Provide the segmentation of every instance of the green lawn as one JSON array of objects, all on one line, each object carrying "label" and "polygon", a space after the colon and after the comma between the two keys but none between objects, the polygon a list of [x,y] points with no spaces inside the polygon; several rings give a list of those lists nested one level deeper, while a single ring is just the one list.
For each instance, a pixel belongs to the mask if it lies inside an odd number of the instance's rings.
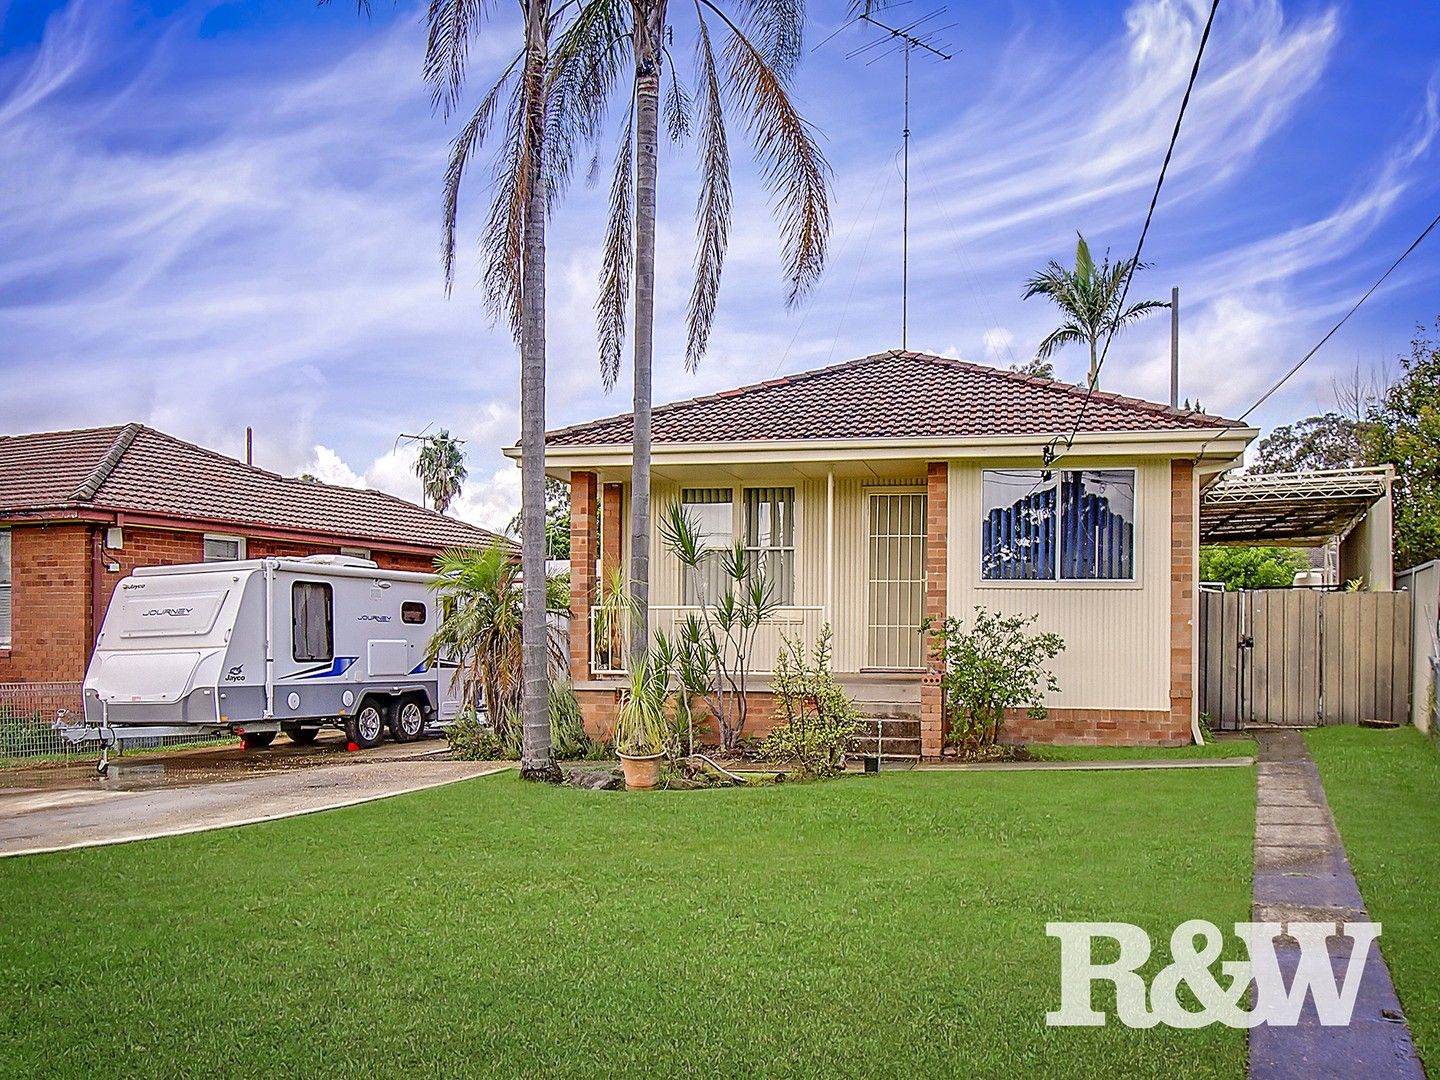
[{"label": "green lawn", "polygon": [[1386,731],[1334,726],[1307,733],[1307,743],[1316,761],[1350,861],[1371,918],[1384,924],[1380,944],[1422,1058],[1433,1072],[1440,1064],[1440,751],[1414,727]]},{"label": "green lawn", "polygon": [[1043,934],[1046,920],[1127,920],[1149,928],[1163,952],[1177,923],[1198,916],[1226,925],[1249,917],[1254,775],[1251,769],[1111,773],[914,773],[755,789],[633,795],[530,787],[510,773],[383,802],[253,827],[59,855],[0,860],[0,1037],[7,1072],[100,1075],[415,1075],[424,1071],[492,1075],[887,1075],[1244,1077],[1245,1033],[1231,1030],[1046,1029],[1043,1013],[1058,1006],[1058,943]]},{"label": "green lawn", "polygon": [[1026,748],[1034,758],[1041,760],[1066,761],[1093,761],[1218,759],[1240,757],[1254,757],[1257,751],[1255,741],[1249,738],[1229,738],[1198,745],[1175,747],[1123,746],[1079,746],[1031,744]]}]

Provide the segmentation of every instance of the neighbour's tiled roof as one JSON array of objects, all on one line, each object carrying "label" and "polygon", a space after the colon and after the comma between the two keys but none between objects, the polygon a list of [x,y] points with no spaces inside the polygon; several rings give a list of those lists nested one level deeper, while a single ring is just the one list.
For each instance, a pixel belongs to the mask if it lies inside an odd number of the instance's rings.
[{"label": "neighbour's tiled roof", "polygon": [[498,538],[493,533],[381,492],[328,485],[281,476],[138,424],[84,430],[0,436],[0,513],[88,508],[150,514],[190,521],[220,522],[380,543],[396,543],[434,547],[489,545]]},{"label": "neighbour's tiled roof", "polygon": [[[656,443],[825,439],[892,439],[1040,435],[1068,432],[1080,415],[1087,391],[1081,386],[922,353],[891,351],[820,369],[654,408],[652,440]],[[1084,410],[1080,433],[1110,433],[1239,427],[1236,421],[1096,390]],[[630,413],[546,433],[548,446],[624,444],[633,439]]]}]

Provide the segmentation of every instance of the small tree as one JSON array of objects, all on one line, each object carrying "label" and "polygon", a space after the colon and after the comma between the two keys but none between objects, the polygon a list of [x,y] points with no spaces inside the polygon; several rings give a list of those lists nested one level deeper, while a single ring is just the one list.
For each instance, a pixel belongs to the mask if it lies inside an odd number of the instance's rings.
[{"label": "small tree", "polygon": [[946,740],[964,756],[976,756],[994,746],[1008,709],[1025,707],[1032,719],[1045,717],[1044,694],[1058,690],[1058,680],[1044,665],[1064,651],[1065,643],[1057,633],[1027,633],[1037,616],[1004,615],[976,605],[970,629],[959,619],[951,616],[939,625],[929,625],[930,634],[937,640],[946,665],[941,685],[950,729]]},{"label": "small tree", "polygon": [[738,540],[731,548],[718,552],[720,595],[711,598],[702,565],[711,551],[706,548],[699,525],[678,500],[670,504],[661,518],[662,539],[688,573],[695,575],[700,587],[700,615],[682,624],[677,648],[684,654],[688,649],[692,668],[698,663],[708,667],[709,679],[704,697],[717,724],[722,749],[734,749],[743,733],[748,716],[748,688],[755,638],[761,623],[771,616],[779,605],[760,564]]},{"label": "small tree", "polygon": [[1228,590],[1290,587],[1293,583],[1295,572],[1309,568],[1307,560],[1300,552],[1292,548],[1262,546],[1216,546],[1201,546],[1200,553],[1200,577],[1203,582],[1223,583]]},{"label": "small tree", "polygon": [[830,776],[844,770],[847,757],[862,726],[858,708],[834,677],[832,669],[832,630],[828,623],[823,626],[809,658],[801,641],[784,636],[772,681],[775,698],[777,724],[762,743],[758,756],[770,760],[793,761],[803,776]]}]

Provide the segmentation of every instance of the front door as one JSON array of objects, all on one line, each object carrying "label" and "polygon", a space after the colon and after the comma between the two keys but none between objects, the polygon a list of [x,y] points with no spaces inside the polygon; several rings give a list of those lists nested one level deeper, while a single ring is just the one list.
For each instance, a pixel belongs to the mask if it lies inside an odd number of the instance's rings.
[{"label": "front door", "polygon": [[890,670],[921,669],[924,652],[920,625],[924,614],[926,497],[924,491],[887,491],[868,494],[867,625],[866,668]]}]

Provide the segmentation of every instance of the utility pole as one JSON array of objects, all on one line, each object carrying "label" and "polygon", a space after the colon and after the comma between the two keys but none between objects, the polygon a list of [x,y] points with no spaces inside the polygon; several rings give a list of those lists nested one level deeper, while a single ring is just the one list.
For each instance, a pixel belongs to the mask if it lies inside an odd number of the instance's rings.
[{"label": "utility pole", "polygon": [[1170,390],[1170,406],[1177,409],[1179,401],[1179,291],[1178,287],[1172,287],[1170,307],[1171,311],[1171,367]]}]

